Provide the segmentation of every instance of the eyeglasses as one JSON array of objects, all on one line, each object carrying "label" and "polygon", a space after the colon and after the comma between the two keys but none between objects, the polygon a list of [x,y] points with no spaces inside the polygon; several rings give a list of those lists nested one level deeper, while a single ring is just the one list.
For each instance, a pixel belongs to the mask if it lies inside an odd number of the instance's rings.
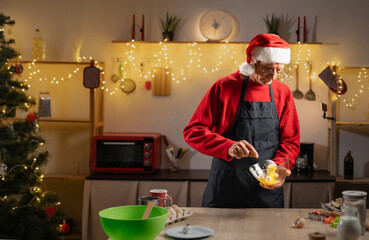
[{"label": "eyeglasses", "polygon": [[275,75],[273,74],[280,75],[285,74],[285,72],[283,70],[279,69],[272,68],[268,67],[261,66],[263,74],[268,75]]}]

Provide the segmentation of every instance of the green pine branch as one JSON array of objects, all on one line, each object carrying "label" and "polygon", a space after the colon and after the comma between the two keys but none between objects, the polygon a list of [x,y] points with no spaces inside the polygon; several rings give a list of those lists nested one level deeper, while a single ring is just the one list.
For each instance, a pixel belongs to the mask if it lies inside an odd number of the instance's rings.
[{"label": "green pine branch", "polygon": [[[15,79],[13,69],[9,61],[19,56],[18,52],[11,45],[15,43],[14,39],[6,39],[5,32],[2,30],[0,32],[0,163],[2,167],[6,166],[5,175],[0,172],[0,239],[4,238],[32,240],[37,239],[44,240],[57,239],[59,234],[57,227],[66,216],[57,205],[58,199],[56,193],[48,192],[40,178],[42,173],[41,167],[47,163],[48,151],[39,151],[39,146],[46,142],[42,137],[37,134],[37,129],[36,122],[30,122],[26,119],[18,120],[14,119],[16,109],[23,109],[28,111],[28,108],[35,104],[35,100],[27,94],[28,85]],[[0,30],[13,26],[16,22],[9,17],[0,12]],[[57,210],[56,214],[50,217],[45,213],[46,208],[56,206]],[[32,187],[38,187],[41,191],[31,191]]]}]

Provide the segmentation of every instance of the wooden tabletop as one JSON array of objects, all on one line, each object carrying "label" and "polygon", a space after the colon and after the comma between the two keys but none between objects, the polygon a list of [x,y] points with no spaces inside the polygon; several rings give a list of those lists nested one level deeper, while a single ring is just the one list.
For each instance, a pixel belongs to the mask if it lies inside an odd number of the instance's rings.
[{"label": "wooden tabletop", "polygon": [[[166,226],[163,231],[155,240],[168,240],[173,239],[165,234],[165,230],[173,227],[184,226],[187,224],[204,226],[215,230],[215,234],[205,239],[234,240],[242,239],[259,240],[284,240],[309,239],[309,233],[319,232],[325,234],[327,240],[334,240],[338,239],[337,234],[337,229],[333,228],[329,225],[322,222],[306,219],[307,222],[304,228],[291,228],[296,218],[302,217],[307,218],[308,213],[317,209],[227,209],[205,208],[185,208],[193,210],[193,215],[182,221],[171,224]],[[360,240],[369,239],[369,234],[367,231],[365,235],[361,236]],[[369,210],[367,210],[367,221],[369,218]]]}]

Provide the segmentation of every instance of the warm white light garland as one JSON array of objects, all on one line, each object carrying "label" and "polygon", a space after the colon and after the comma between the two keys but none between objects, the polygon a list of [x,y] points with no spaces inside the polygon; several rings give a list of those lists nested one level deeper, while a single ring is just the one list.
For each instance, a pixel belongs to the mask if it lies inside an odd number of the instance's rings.
[{"label": "warm white light garland", "polygon": [[[80,67],[75,67],[73,71],[64,75],[64,76],[59,77],[53,76],[44,76],[41,71],[38,67],[38,63],[35,59],[28,63],[27,62],[27,67],[29,71],[28,76],[24,80],[25,83],[27,83],[29,89],[32,85],[28,82],[34,79],[36,79],[40,81],[47,81],[52,84],[57,84],[62,83],[66,80],[69,80],[76,74],[80,71]],[[95,66],[101,70],[103,75],[104,73],[103,68],[99,65],[98,61],[95,61]],[[82,60],[91,60],[94,58],[90,57],[88,58],[84,56],[79,58]]]},{"label": "warm white light garland", "polygon": [[[5,174],[1,175],[1,181],[6,181],[6,176],[15,169],[18,168],[22,168],[26,169],[30,168],[33,169],[33,173],[39,182],[42,182],[44,179],[44,174],[38,175],[39,167],[34,167],[35,164],[38,158],[34,158],[32,163],[31,165],[21,164],[16,165],[9,169]],[[24,207],[31,206],[31,203],[36,200],[39,202],[41,201],[40,197],[45,197],[46,191],[42,191],[42,189],[38,186],[32,186],[28,188],[30,192],[34,197],[26,204],[21,206],[14,206],[13,205],[12,210],[14,210],[20,207]],[[0,195],[0,200],[3,201],[9,200],[9,197],[6,195],[2,197]],[[62,203],[58,202],[57,201],[56,205],[60,205]]]}]

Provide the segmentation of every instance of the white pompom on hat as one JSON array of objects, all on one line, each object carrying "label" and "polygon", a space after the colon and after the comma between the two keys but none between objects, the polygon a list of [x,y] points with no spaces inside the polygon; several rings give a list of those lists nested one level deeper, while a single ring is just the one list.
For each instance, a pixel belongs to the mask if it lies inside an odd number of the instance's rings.
[{"label": "white pompom on hat", "polygon": [[256,61],[261,61],[265,63],[274,63],[287,64],[290,62],[290,58],[291,52],[288,43],[277,35],[273,34],[259,34],[251,40],[249,45],[246,50],[247,62],[242,63],[239,70],[241,74],[246,75],[244,76],[249,76],[255,72],[255,65]]}]

